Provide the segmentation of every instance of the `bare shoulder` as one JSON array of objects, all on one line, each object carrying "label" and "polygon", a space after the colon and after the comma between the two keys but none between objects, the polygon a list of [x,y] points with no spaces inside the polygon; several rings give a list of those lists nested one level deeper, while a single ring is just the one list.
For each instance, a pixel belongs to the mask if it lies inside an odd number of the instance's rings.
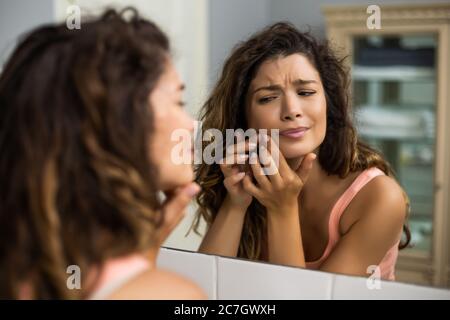
[{"label": "bare shoulder", "polygon": [[207,298],[203,291],[193,282],[175,273],[169,271],[158,269],[153,269],[145,272],[138,276],[122,287],[109,297],[111,299],[130,299],[181,300],[190,300],[207,299]]},{"label": "bare shoulder", "polygon": [[393,214],[398,213],[400,219],[404,220],[406,211],[406,198],[403,190],[396,180],[388,176],[378,176],[371,180],[360,192],[362,198],[372,205],[381,209],[386,209]]},{"label": "bare shoulder", "polygon": [[406,217],[406,198],[403,190],[396,180],[391,177],[382,175],[375,177],[362,188],[351,202],[348,207],[343,217],[344,223],[343,229],[347,230],[356,222],[362,219],[367,220],[369,219],[373,222],[375,222],[380,226],[396,228],[402,226]]}]

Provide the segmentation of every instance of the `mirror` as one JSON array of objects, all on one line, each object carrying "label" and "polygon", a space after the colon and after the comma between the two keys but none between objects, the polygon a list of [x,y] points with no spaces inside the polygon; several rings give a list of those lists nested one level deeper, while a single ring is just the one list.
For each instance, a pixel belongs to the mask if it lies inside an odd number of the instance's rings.
[{"label": "mirror", "polygon": [[[337,50],[349,54],[346,62],[352,78],[352,100],[355,122],[360,139],[379,151],[390,164],[398,182],[408,195],[411,208],[408,220],[411,236],[411,245],[400,251],[396,266],[396,281],[443,287],[449,287],[448,262],[449,224],[445,217],[448,213],[445,202],[440,198],[449,191],[436,188],[442,181],[438,172],[443,172],[443,163],[448,162],[449,158],[439,141],[445,141],[443,130],[439,131],[438,114],[443,114],[442,108],[448,105],[448,101],[439,100],[439,91],[447,85],[442,79],[440,65],[445,65],[442,60],[448,58],[449,50],[439,52],[441,29],[437,28],[424,32],[424,26],[412,23],[406,26],[404,21],[388,20],[390,25],[379,30],[367,29],[365,17],[369,17],[362,4],[357,8],[321,7],[310,2],[307,10],[287,1],[281,1],[264,19],[258,18],[251,20],[242,18],[242,25],[231,26],[220,21],[219,12],[232,9],[232,4],[212,2],[209,9],[212,17],[209,30],[211,42],[209,78],[210,89],[218,78],[223,64],[235,44],[248,38],[251,34],[274,21],[288,20],[304,31],[308,23],[314,36],[321,39],[327,37],[333,41]],[[192,232],[185,236],[191,225],[196,203],[191,211],[165,244],[169,247],[193,250],[200,245],[202,239]],[[240,14],[244,16],[252,9],[240,4],[234,15],[239,22]],[[352,14],[345,18],[338,15],[346,10]],[[200,229],[204,233],[207,229],[203,223]],[[406,4],[404,8],[412,8]],[[390,8],[381,7],[386,11]]]},{"label": "mirror", "polygon": [[[381,6],[381,28],[370,29],[366,21],[377,12],[369,13],[365,1],[351,1],[358,6],[344,7],[325,6],[327,1],[250,0],[242,1],[202,0],[198,1],[172,0],[154,0],[150,1],[128,0],[120,2],[120,8],[129,5],[136,7],[142,15],[156,22],[169,36],[172,42],[174,61],[186,85],[185,98],[188,112],[195,118],[220,77],[224,63],[236,45],[261,29],[277,21],[288,21],[304,32],[310,27],[311,34],[318,39],[330,39],[338,54],[350,56],[342,63],[349,68],[352,79],[351,87],[354,122],[360,139],[376,150],[387,160],[410,201],[411,209],[408,219],[412,246],[400,251],[396,266],[396,281],[450,288],[449,217],[448,183],[450,155],[447,149],[449,135],[445,125],[450,120],[450,100],[443,89],[448,87],[450,68],[447,61],[450,54],[449,41],[442,41],[450,21],[432,23],[434,13],[444,10],[450,13],[450,4],[429,5],[427,1],[410,1],[428,7],[429,16],[422,15],[423,8],[402,0],[404,7]],[[2,22],[9,33],[0,35],[1,64],[5,62],[18,36],[31,28],[46,22],[66,20],[70,5],[76,5],[94,14],[109,6],[118,6],[110,1],[91,1],[47,0],[38,5],[31,1],[2,4]],[[310,212],[319,208],[323,217],[320,224],[314,224],[312,220],[300,218],[302,236],[306,239],[304,256],[316,260],[321,257],[328,240],[328,218],[337,201],[359,175],[353,174],[336,188],[334,196],[325,197],[318,191],[311,190],[306,202],[315,204]],[[197,252],[208,229],[206,222],[200,218],[197,235],[192,229],[198,207],[197,203],[191,203],[183,219],[165,242],[166,247]],[[414,22],[403,14],[403,8],[413,10]],[[16,20],[23,12],[33,12],[33,18]],[[324,199],[328,206],[316,206]],[[305,91],[318,91],[313,87],[306,87]],[[317,194],[317,201],[313,201],[311,194]]]}]

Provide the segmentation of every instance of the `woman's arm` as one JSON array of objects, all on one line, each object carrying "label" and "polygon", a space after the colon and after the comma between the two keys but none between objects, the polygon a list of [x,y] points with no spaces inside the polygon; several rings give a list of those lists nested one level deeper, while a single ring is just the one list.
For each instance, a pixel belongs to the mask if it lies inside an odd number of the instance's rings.
[{"label": "woman's arm", "polygon": [[205,236],[199,248],[199,252],[219,255],[233,257],[237,256],[244,220],[246,211],[245,207],[236,206],[230,201],[228,196],[227,196],[216,217]]},{"label": "woman's arm", "polygon": [[324,271],[363,276],[370,274],[369,267],[378,265],[391,247],[399,241],[406,214],[406,204],[401,187],[392,178],[385,176],[376,178],[367,184],[356,196],[352,201],[347,209],[347,213],[355,214],[359,218],[339,241],[333,251],[323,264],[320,269]]},{"label": "woman's arm", "polygon": [[277,210],[279,212],[268,212],[268,244],[269,262],[278,264],[295,266],[300,267],[305,267],[305,261],[301,235],[298,206],[297,202]]},{"label": "woman's arm", "polygon": [[[271,168],[277,167],[277,171],[269,175],[262,168],[258,158],[255,154],[252,154],[250,161],[253,173],[257,183],[255,184],[247,177],[244,178],[243,184],[246,191],[257,199],[267,209],[268,229],[268,261],[274,263],[300,267],[305,267],[305,262],[304,253],[301,236],[301,231],[299,218],[298,197],[307,179],[313,163],[316,157],[313,153],[306,155],[297,171],[293,171],[289,166],[279,150],[277,151],[279,156],[279,164],[276,164],[268,149],[262,148],[261,151],[262,157],[268,157],[263,162],[270,163]],[[275,144],[271,144],[273,149],[278,147]]]},{"label": "woman's arm", "polygon": [[227,156],[220,165],[221,170],[224,176],[224,185],[228,193],[221,206],[218,213],[203,240],[199,248],[199,252],[235,257],[237,256],[240,240],[246,212],[252,200],[252,196],[246,192],[243,188],[242,182],[247,173],[239,171],[238,164],[244,164],[249,157],[244,153],[256,149],[256,144],[246,141],[242,141],[227,148]]}]

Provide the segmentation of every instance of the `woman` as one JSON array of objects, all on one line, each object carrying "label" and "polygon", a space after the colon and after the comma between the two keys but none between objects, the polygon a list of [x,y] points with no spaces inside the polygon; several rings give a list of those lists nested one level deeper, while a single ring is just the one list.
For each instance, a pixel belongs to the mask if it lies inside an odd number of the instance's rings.
[{"label": "woman", "polygon": [[[359,140],[351,120],[347,87],[348,79],[341,60],[337,59],[326,43],[320,43],[309,34],[300,32],[288,23],[278,23],[267,28],[236,47],[226,62],[221,76],[202,110],[202,129],[217,128],[225,133],[225,129],[278,129],[280,133],[278,146],[272,142],[272,152],[279,146],[279,171],[274,175],[263,175],[260,170],[262,158],[252,165],[250,173],[240,170],[242,166],[222,164],[198,166],[197,179],[202,188],[196,199],[199,205],[197,224],[200,217],[205,218],[210,227],[200,247],[201,252],[240,257],[345,274],[366,276],[377,267],[383,279],[394,279],[394,270],[399,247],[404,248],[409,241],[409,233],[406,228],[407,242],[399,245],[408,207],[407,197],[394,179],[387,163],[380,154]],[[227,156],[237,160],[249,157],[236,152]],[[245,150],[254,155],[254,147],[246,141]]]},{"label": "woman", "polygon": [[[4,68],[0,81],[0,173],[4,182],[0,187],[0,297],[5,298],[75,298],[192,299],[205,297],[198,287],[177,275],[155,268],[155,257],[159,247],[182,216],[185,207],[199,190],[198,185],[192,182],[194,176],[191,165],[174,165],[170,159],[172,130],[179,128],[193,131],[193,121],[182,108],[182,84],[170,60],[168,40],[156,25],[138,17],[136,11],[128,21],[114,11],[108,11],[99,19],[83,23],[81,30],[69,30],[63,25],[42,27],[30,33],[19,45]],[[81,288],[70,286],[71,271],[81,270]],[[158,196],[159,191],[164,191],[168,199],[162,204]]]}]

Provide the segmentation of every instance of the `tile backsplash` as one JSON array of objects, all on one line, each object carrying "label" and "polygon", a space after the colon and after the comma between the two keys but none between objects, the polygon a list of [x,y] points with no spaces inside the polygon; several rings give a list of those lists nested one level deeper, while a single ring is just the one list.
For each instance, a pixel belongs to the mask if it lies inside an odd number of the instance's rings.
[{"label": "tile backsplash", "polygon": [[367,279],[281,266],[270,264],[253,262],[167,248],[161,248],[160,254],[158,258],[158,267],[176,272],[190,279],[199,285],[210,299],[232,300],[247,299],[265,299],[269,300],[286,299],[412,299],[450,299],[450,290],[426,287],[394,282],[382,281],[377,284],[367,284]]},{"label": "tile backsplash", "polygon": [[332,294],[332,299],[337,299],[346,300],[350,299],[354,300],[361,299],[377,299],[388,300],[409,299],[413,300],[420,299],[450,299],[450,290],[440,289],[396,282],[384,281],[380,281],[378,286],[371,282],[368,286],[367,284],[367,280],[368,279],[341,275],[335,275],[335,279]]},{"label": "tile backsplash", "polygon": [[[242,260],[218,257],[217,288],[218,286],[218,299],[224,300],[231,299],[255,299],[262,300],[267,299],[271,300],[282,299],[331,299],[331,292],[333,279],[333,275],[322,272],[303,270],[296,268],[279,266],[265,263],[258,263]],[[301,275],[298,271],[302,271]]]},{"label": "tile backsplash", "polygon": [[177,273],[193,281],[201,287],[209,299],[217,299],[217,259],[215,256],[203,254],[199,254],[186,251],[161,248],[159,256],[157,260],[157,266],[160,268],[169,270]]}]

